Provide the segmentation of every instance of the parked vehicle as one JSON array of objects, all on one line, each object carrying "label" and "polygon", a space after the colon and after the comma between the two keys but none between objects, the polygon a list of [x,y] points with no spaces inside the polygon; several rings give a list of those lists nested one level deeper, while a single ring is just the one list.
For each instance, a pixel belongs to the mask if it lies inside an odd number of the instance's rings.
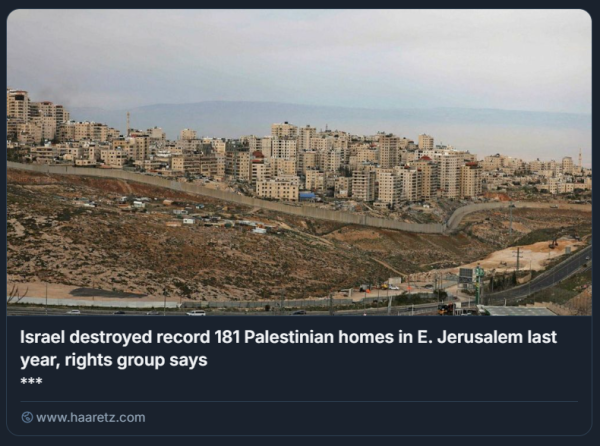
[{"label": "parked vehicle", "polygon": [[66,312],[68,313],[66,314],[79,315],[81,314],[80,310],[71,310]]},{"label": "parked vehicle", "polygon": [[193,310],[186,313],[189,316],[206,316],[206,312],[203,310]]}]

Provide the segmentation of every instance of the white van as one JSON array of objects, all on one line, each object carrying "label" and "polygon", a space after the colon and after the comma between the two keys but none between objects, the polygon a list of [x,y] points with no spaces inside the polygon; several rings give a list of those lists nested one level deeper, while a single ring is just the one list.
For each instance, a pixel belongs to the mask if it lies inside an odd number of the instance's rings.
[{"label": "white van", "polygon": [[193,310],[186,313],[189,316],[206,316],[206,314],[204,310]]}]

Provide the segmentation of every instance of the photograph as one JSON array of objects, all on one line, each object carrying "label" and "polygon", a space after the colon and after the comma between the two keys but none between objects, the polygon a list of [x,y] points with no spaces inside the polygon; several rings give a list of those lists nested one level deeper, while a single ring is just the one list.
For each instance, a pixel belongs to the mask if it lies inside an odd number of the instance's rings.
[{"label": "photograph", "polygon": [[592,316],[592,19],[584,10],[479,10],[225,9],[167,10],[16,9],[7,17],[7,316],[132,316],[397,317]]}]

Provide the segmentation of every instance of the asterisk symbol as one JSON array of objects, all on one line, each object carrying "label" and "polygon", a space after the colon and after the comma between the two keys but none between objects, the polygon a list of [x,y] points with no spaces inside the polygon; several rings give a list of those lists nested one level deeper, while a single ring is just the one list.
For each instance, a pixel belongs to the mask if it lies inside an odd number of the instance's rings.
[{"label": "asterisk symbol", "polygon": [[33,379],[35,378],[29,378],[29,384],[33,384],[35,380]]},{"label": "asterisk symbol", "polygon": [[36,381],[37,384],[41,384],[42,382],[42,378],[40,378],[38,377]]},{"label": "asterisk symbol", "polygon": [[28,380],[26,379],[28,378],[21,378],[21,382],[22,384],[26,384]]}]

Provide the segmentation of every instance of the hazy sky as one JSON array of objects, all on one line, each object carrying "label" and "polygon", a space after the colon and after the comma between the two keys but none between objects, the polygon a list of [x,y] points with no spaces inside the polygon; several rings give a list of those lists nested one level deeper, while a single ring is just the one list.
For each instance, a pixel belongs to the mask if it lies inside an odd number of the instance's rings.
[{"label": "hazy sky", "polygon": [[433,11],[273,10],[121,11],[21,10],[13,12],[8,19],[8,87],[27,89],[34,100],[49,100],[69,106],[122,108],[159,103],[175,103],[223,100],[266,101],[376,108],[453,107],[491,108],[580,113],[591,113],[591,18],[584,11]]}]

